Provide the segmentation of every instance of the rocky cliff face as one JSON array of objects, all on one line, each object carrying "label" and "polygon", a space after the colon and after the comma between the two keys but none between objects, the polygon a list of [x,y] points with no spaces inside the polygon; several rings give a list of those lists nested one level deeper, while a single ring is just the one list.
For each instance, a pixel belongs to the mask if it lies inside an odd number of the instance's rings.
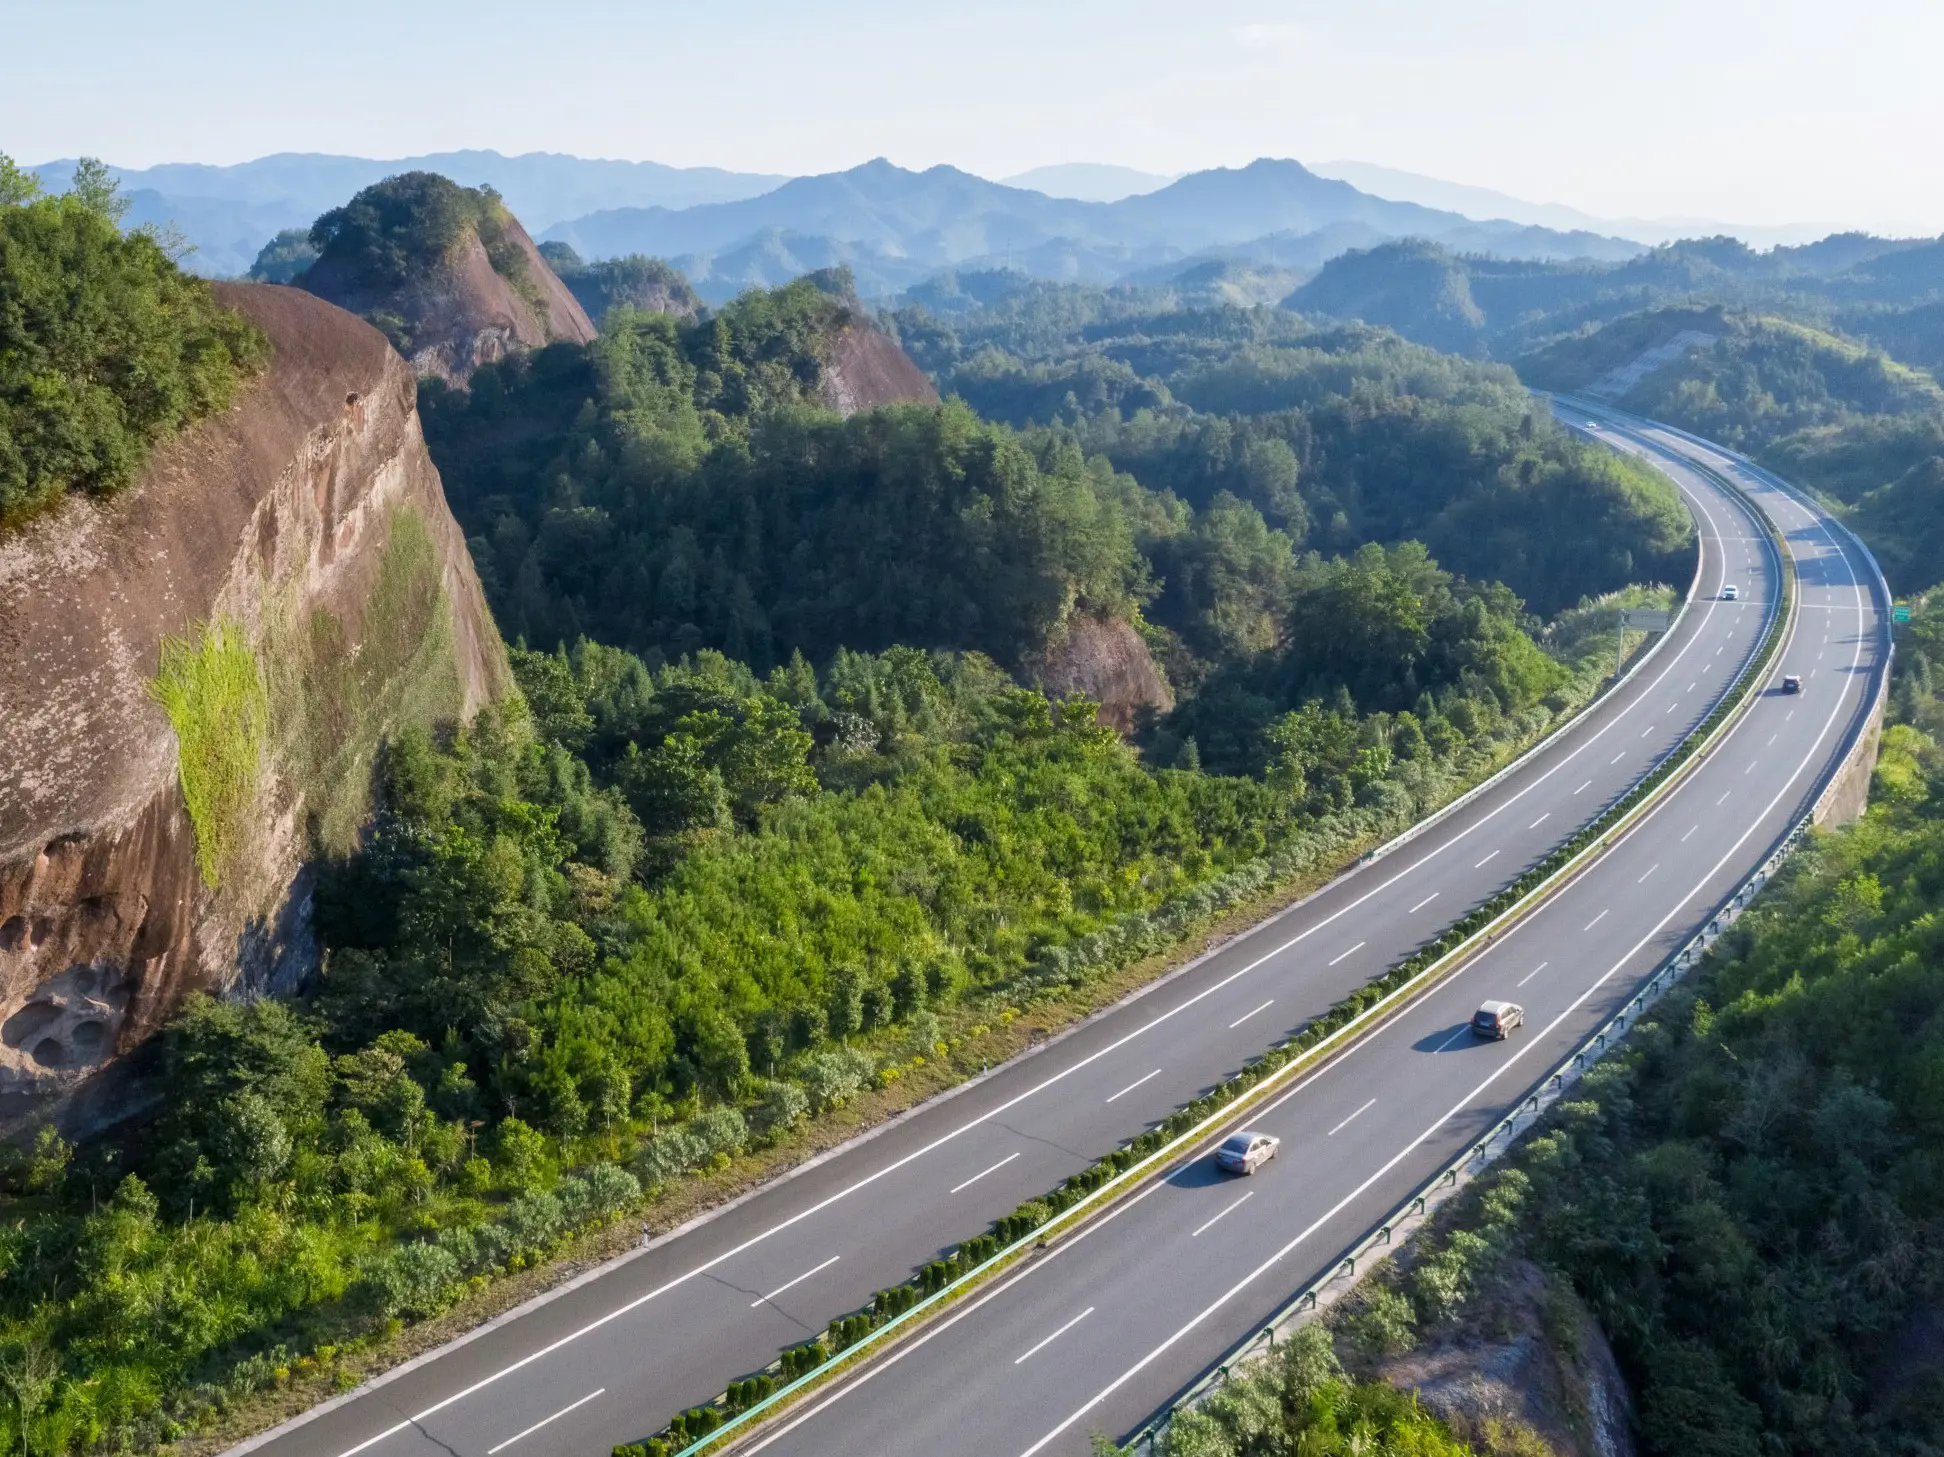
[{"label": "rocky cliff face", "polygon": [[1172,692],[1139,633],[1128,622],[1075,615],[1034,665],[1043,688],[1055,697],[1078,693],[1101,705],[1100,721],[1126,733],[1134,728],[1143,708],[1166,714],[1174,705]]},{"label": "rocky cliff face", "polygon": [[221,298],[267,330],[275,362],[231,410],[159,449],[134,492],[103,506],[82,499],[0,543],[0,1012],[0,1134],[57,1112],[72,1129],[102,1123],[119,1112],[117,1079],[102,1076],[198,989],[284,990],[312,969],[306,860],[315,848],[346,849],[368,814],[372,766],[381,740],[406,725],[459,717],[504,690],[510,678],[471,563],[420,435],[414,376],[376,330],[307,293],[267,286],[218,285]]},{"label": "rocky cliff face", "polygon": [[418,269],[401,285],[379,287],[328,253],[298,279],[301,287],[380,326],[421,377],[435,377],[462,388],[476,367],[553,341],[588,342],[597,331],[579,302],[551,269],[517,219],[507,214],[500,221],[505,243],[521,260],[516,278],[497,273],[477,232],[469,227],[440,262]]},{"label": "rocky cliff face", "polygon": [[825,348],[819,388],[825,405],[847,417],[857,412],[895,403],[939,404],[940,400],[933,383],[897,343],[863,319],[861,312],[830,338]]}]

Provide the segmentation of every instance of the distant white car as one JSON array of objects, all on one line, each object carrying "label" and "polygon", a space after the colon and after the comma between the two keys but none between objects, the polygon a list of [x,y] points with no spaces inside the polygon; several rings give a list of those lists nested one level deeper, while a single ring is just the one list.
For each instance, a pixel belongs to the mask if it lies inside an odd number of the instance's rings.
[{"label": "distant white car", "polygon": [[1738,585],[1730,584],[1723,587],[1721,595],[1722,600],[1729,601],[1736,601],[1739,597]]},{"label": "distant white car", "polygon": [[1216,1154],[1217,1165],[1226,1171],[1250,1176],[1262,1164],[1274,1157],[1279,1147],[1279,1138],[1258,1132],[1244,1131],[1232,1135],[1223,1142]]}]

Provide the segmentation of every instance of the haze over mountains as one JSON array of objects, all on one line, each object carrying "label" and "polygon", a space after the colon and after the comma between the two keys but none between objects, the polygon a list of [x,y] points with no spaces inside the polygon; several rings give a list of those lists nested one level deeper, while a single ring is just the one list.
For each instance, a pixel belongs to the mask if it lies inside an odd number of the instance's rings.
[{"label": "haze over mountains", "polygon": [[[553,223],[603,208],[656,205],[677,208],[754,196],[789,180],[783,175],[733,172],[711,167],[679,168],[657,163],[582,158],[556,153],[530,153],[509,157],[491,150],[465,150],[384,160],[318,153],[280,153],[225,167],[184,162],[141,169],[111,168],[130,204],[130,225],[175,223],[198,248],[190,263],[208,275],[236,275],[248,270],[261,246],[282,229],[301,227],[382,177],[417,170],[437,172],[464,186],[493,186],[523,223],[536,233]],[[30,168],[50,190],[65,189],[75,164],[69,157]]]},{"label": "haze over mountains", "polygon": [[724,298],[748,286],[773,285],[809,268],[847,263],[866,297],[894,293],[949,267],[1004,267],[1046,278],[1110,282],[1166,264],[1258,243],[1312,268],[1344,249],[1408,235],[1451,241],[1451,246],[1521,258],[1629,258],[1641,245],[1588,233],[1565,234],[1508,223],[1480,223],[1463,215],[1385,199],[1316,175],[1294,161],[1262,159],[1245,167],[1192,173],[1156,190],[1104,203],[1061,197],[989,181],[946,165],[915,173],[879,159],[843,172],[794,179],[761,196],[684,208],[612,208],[542,230],[545,238],[567,242],[587,258],[637,253],[667,257],[688,275],[705,298]]},{"label": "haze over mountains", "polygon": [[[1448,252],[1516,261],[1627,261],[1672,233],[1673,223],[1625,223],[1365,164],[1334,163],[1325,175],[1292,160],[1267,159],[1170,178],[1107,164],[1079,163],[1040,168],[997,183],[946,164],[915,172],[880,158],[843,171],[799,178],[536,153],[508,157],[492,151],[460,151],[384,160],[289,152],[231,166],[176,164],[118,171],[132,224],[173,225],[195,246],[190,264],[208,275],[240,275],[279,230],[303,227],[371,181],[408,170],[435,171],[465,186],[491,186],[537,238],[567,243],[588,260],[640,253],[668,259],[691,279],[703,300],[718,304],[749,287],[774,286],[814,269],[847,264],[865,297],[890,297],[948,270],[1009,269],[1054,280],[1159,283],[1212,261],[1310,274],[1346,252],[1404,238],[1425,238]],[[58,160],[32,169],[53,189],[67,185],[73,162]]]}]

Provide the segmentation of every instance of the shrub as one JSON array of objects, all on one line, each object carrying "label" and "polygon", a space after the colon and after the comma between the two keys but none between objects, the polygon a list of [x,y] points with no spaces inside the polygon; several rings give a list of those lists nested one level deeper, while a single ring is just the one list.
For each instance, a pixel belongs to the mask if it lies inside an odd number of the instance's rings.
[{"label": "shrub", "polygon": [[462,1275],[459,1264],[451,1251],[436,1244],[417,1243],[396,1248],[379,1257],[367,1270],[363,1283],[368,1304],[383,1316],[431,1315],[443,1306]]}]

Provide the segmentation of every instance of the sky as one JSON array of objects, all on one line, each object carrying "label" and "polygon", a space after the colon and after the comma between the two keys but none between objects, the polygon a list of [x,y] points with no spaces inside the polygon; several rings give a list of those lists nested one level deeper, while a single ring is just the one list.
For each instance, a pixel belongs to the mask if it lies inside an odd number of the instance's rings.
[{"label": "sky", "polygon": [[128,168],[168,161],[235,162],[282,150],[389,157],[470,147],[577,154],[789,174],[838,170],[879,155],[913,168],[945,161],[992,178],[1069,160],[1109,162],[1170,174],[1269,156],[1370,162],[1615,217],[1705,217],[1754,224],[1811,222],[1905,233],[1944,232],[1944,95],[1935,64],[1944,51],[1944,4],[1936,0],[1543,0],[1202,0],[1194,6],[1145,0],[974,0],[956,5],[819,0],[510,4],[497,0],[344,0],[299,11],[254,0],[171,0],[170,4],[3,0],[10,53],[0,61],[0,149],[24,163],[91,154]]}]

